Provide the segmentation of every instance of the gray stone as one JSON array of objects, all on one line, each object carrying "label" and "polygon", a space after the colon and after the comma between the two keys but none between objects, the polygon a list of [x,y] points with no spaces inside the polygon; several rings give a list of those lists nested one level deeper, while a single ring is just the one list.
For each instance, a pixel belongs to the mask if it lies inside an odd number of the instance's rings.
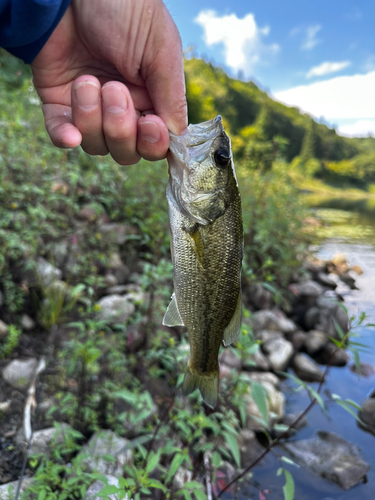
[{"label": "gray stone", "polygon": [[27,314],[23,314],[21,318],[21,325],[24,330],[29,330],[27,331],[34,329],[36,325],[35,321],[29,316]]},{"label": "gray stone", "polygon": [[264,343],[265,343],[271,340],[283,338],[282,332],[278,331],[261,330],[256,333],[256,338]]},{"label": "gray stone", "polygon": [[277,338],[267,342],[263,345],[263,349],[267,355],[270,364],[272,368],[276,371],[283,371],[288,365],[293,355],[294,351],[292,343],[282,338]]},{"label": "gray stone", "polygon": [[[9,483],[0,485],[0,500],[14,500],[18,486],[19,481],[14,481]],[[22,493],[24,492],[31,486],[32,482],[32,478],[24,477],[21,487],[20,492]]]},{"label": "gray stone", "polygon": [[[85,500],[101,500],[102,496],[99,496],[100,491],[104,488],[105,484],[110,485],[117,487],[119,487],[119,480],[116,476],[110,475],[106,475],[106,484],[105,483],[99,480],[95,481],[87,490]],[[120,497],[115,493],[108,495],[108,500],[119,500]],[[124,495],[126,496],[122,497],[124,500],[128,500],[128,495]]]},{"label": "gray stone", "polygon": [[265,449],[261,446],[256,437],[255,432],[250,429],[241,429],[237,439],[239,445],[241,457],[241,466],[244,467],[248,465],[261,455],[264,450]]},{"label": "gray stone", "polygon": [[296,375],[301,379],[305,381],[312,382],[320,382],[323,378],[323,373],[319,366],[306,356],[302,354],[296,354],[293,359],[291,365]]},{"label": "gray stone", "polygon": [[340,436],[332,432],[318,431],[318,437],[316,438],[285,443],[284,446],[296,462],[310,469],[315,473],[326,479],[334,482],[346,490],[359,483],[364,477],[370,468],[370,464],[366,463],[361,455],[359,447],[347,441]]},{"label": "gray stone", "polygon": [[109,287],[116,287],[116,286],[118,283],[117,279],[115,275],[109,272],[107,273],[106,273],[103,279],[106,286]]},{"label": "gray stone", "polygon": [[319,358],[315,358],[320,362],[326,364],[330,363],[331,366],[345,366],[349,362],[350,358],[347,352],[343,349],[338,349],[332,342],[328,342],[325,346],[322,352],[319,356]]},{"label": "gray stone", "polygon": [[323,272],[319,272],[316,277],[317,281],[322,285],[329,288],[333,289],[333,290],[337,288],[337,283],[332,279],[325,273]]},{"label": "gray stone", "polygon": [[[268,415],[269,415],[269,421],[271,425],[278,420],[283,417],[285,406],[285,396],[279,391],[276,388],[273,377],[268,377],[274,374],[262,373],[258,373],[264,377],[254,377],[255,373],[246,373],[246,377],[249,378],[249,388],[248,393],[244,395],[246,406],[246,412],[249,418],[247,423],[247,427],[252,430],[257,431],[262,430],[264,426],[256,419],[261,419],[263,418],[254,399],[253,399],[251,387],[251,381],[260,383],[265,391],[265,397]],[[244,372],[241,373],[245,376]],[[278,381],[277,377],[274,378]]]},{"label": "gray stone", "polygon": [[4,322],[1,319],[0,321],[0,340],[5,339],[8,333],[8,325]]},{"label": "gray stone", "polygon": [[53,245],[51,255],[52,253],[52,260],[57,267],[61,267],[64,265],[65,261],[67,258],[69,250],[69,244],[68,239],[65,239],[58,242]]},{"label": "gray stone", "polygon": [[255,312],[252,317],[252,323],[253,331],[256,332],[263,330],[276,331],[285,333],[297,330],[297,328],[293,321],[289,320],[280,310],[265,310],[267,309]]},{"label": "gray stone", "polygon": [[3,379],[13,387],[21,390],[27,388],[35,369],[37,365],[37,359],[33,358],[22,360],[13,360],[4,368],[2,376],[3,376]]},{"label": "gray stone", "polygon": [[282,423],[287,426],[292,426],[292,429],[297,430],[299,430],[307,425],[307,420],[306,416],[302,417],[296,424],[294,424],[301,415],[303,411],[299,411],[299,412],[288,414],[286,414],[282,420]]},{"label": "gray stone", "polygon": [[[33,433],[32,443],[30,447],[29,453],[30,455],[37,454],[42,454],[50,457],[51,451],[51,446],[63,444],[66,438],[66,432],[71,428],[67,423],[63,423],[58,427],[51,427],[44,429],[38,430]],[[17,434],[15,440],[17,444],[22,445],[25,443],[25,437],[22,427]]]},{"label": "gray stone", "polygon": [[192,480],[192,472],[187,469],[183,467],[180,467],[177,471],[175,475],[174,474],[173,482],[177,490],[183,488],[184,484]]},{"label": "gray stone", "polygon": [[240,357],[235,354],[231,349],[224,349],[220,355],[219,358],[219,362],[225,364],[230,367],[235,369],[240,370],[242,365],[242,361]]},{"label": "gray stone", "polygon": [[347,314],[337,301],[326,297],[319,297],[315,306],[309,309],[305,315],[304,320],[306,327],[310,330],[319,330],[335,338],[340,338],[336,328],[335,321],[339,325],[344,334],[346,334],[348,330],[349,322]]},{"label": "gray stone", "polygon": [[366,425],[368,430],[375,434],[375,397],[371,397],[366,399],[362,402],[361,409],[359,413],[359,417]]},{"label": "gray stone", "polygon": [[[80,453],[84,455],[83,464],[91,472],[97,471],[102,474],[121,475],[125,465],[132,464],[132,455],[131,450],[125,449],[129,442],[128,440],[118,436],[110,430],[102,430],[97,432],[91,437],[89,441],[82,449]],[[111,461],[107,459],[108,455],[114,458]]]},{"label": "gray stone", "polygon": [[324,347],[328,340],[327,335],[323,332],[316,330],[311,330],[307,333],[304,345],[306,351],[309,355],[313,355],[319,351]]},{"label": "gray stone", "polygon": [[290,335],[288,335],[288,340],[292,343],[295,350],[296,351],[300,351],[303,347],[305,343],[307,336],[306,332],[304,332],[300,330],[300,331],[295,332]]},{"label": "gray stone", "polygon": [[130,301],[127,295],[123,296],[115,294],[103,297],[99,300],[98,305],[100,309],[98,313],[98,319],[106,322],[110,324],[121,323],[127,322],[130,317],[134,312],[135,308],[134,304]]},{"label": "gray stone", "polygon": [[36,265],[37,277],[36,275],[37,283],[41,283],[45,287],[50,285],[56,280],[60,280],[62,276],[62,271],[51,264],[48,261],[41,257],[37,259]]},{"label": "gray stone", "polygon": [[295,284],[294,289],[299,296],[306,297],[316,298],[323,294],[324,290],[322,286],[318,283],[312,280],[309,280],[304,282]]},{"label": "gray stone", "polygon": [[259,282],[255,284],[251,285],[249,289],[244,292],[244,298],[257,309],[270,309],[272,302],[272,293],[264,288]]},{"label": "gray stone", "polygon": [[255,368],[256,368],[260,370],[267,371],[270,369],[270,365],[268,360],[266,356],[262,353],[262,352],[258,347],[258,350],[254,353],[250,355],[245,357],[243,361],[243,369],[246,370],[251,370]]},{"label": "gray stone", "polygon": [[3,414],[7,413],[10,408],[11,404],[11,401],[7,400],[9,401],[4,401],[0,402],[0,414]]},{"label": "gray stone", "polygon": [[246,377],[250,380],[262,384],[267,383],[273,385],[275,388],[278,387],[279,381],[278,377],[274,374],[271,372],[252,372],[250,373],[246,373]]}]

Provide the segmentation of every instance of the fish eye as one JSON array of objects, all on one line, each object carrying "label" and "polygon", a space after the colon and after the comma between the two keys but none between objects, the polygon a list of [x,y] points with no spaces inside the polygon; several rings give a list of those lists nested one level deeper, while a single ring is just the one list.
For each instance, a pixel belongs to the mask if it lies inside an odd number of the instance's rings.
[{"label": "fish eye", "polygon": [[214,159],[217,166],[221,168],[224,168],[228,166],[231,160],[230,153],[227,148],[219,148],[214,154]]}]

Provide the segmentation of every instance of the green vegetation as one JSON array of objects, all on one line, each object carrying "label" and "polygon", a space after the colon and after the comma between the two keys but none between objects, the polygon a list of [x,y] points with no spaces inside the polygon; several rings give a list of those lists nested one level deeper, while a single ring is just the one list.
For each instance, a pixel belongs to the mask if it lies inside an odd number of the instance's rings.
[{"label": "green vegetation", "polygon": [[[135,499],[145,498],[178,499],[207,499],[203,484],[207,469],[216,495],[220,496],[231,480],[221,468],[223,459],[246,471],[236,478],[250,481],[253,464],[241,464],[241,432],[247,424],[246,404],[252,397],[259,409],[262,428],[271,449],[277,442],[267,410],[267,397],[259,384],[251,383],[242,370],[245,361],[260,348],[249,326],[250,311],[245,308],[242,332],[232,352],[240,361],[240,366],[221,379],[219,404],[213,412],[205,407],[197,393],[183,399],[178,392],[186,365],[188,338],[184,328],[165,329],[160,324],[172,291],[172,266],[170,260],[168,220],[165,197],[167,167],[165,162],[143,162],[131,167],[122,167],[107,158],[92,158],[80,151],[59,150],[51,145],[44,129],[38,98],[31,84],[29,69],[1,51],[0,108],[0,288],[4,301],[0,317],[10,326],[8,336],[0,348],[0,359],[24,352],[19,345],[21,314],[27,312],[37,323],[37,328],[28,335],[36,356],[47,356],[48,371],[41,377],[44,398],[54,398],[47,416],[51,421],[68,423],[72,427],[62,445],[57,443],[51,456],[32,456],[26,471],[35,475],[35,481],[24,497],[33,500],[59,500],[84,497],[87,486],[100,475],[89,472],[78,454],[80,443],[102,427],[128,439],[134,462],[125,466],[118,488],[107,484],[102,493],[104,498],[113,493]],[[310,237],[302,231],[306,213],[291,179],[289,162],[302,152],[296,170],[313,165],[311,175],[316,175],[333,162],[354,161],[361,151],[362,143],[341,138],[332,130],[293,109],[274,102],[253,83],[237,81],[202,61],[186,60],[187,87],[191,122],[200,122],[221,113],[232,140],[243,203],[245,232],[244,288],[254,283],[264,283],[277,302],[287,305],[289,297],[285,288],[306,254]],[[116,324],[100,317],[98,302],[108,287],[108,270],[114,271],[116,258],[123,263],[115,268],[133,279],[127,292],[132,296],[134,311],[127,320]],[[280,485],[287,500],[293,498],[294,485],[286,457],[280,457]],[[58,276],[45,284],[40,272],[41,258],[63,269],[62,282]],[[320,402],[319,394],[304,384],[312,396],[312,405]],[[347,345],[348,337],[338,341],[338,348]],[[178,478],[185,472],[190,478],[186,483]],[[363,143],[371,154],[372,140]],[[108,231],[108,224],[119,224],[112,231]]]}]

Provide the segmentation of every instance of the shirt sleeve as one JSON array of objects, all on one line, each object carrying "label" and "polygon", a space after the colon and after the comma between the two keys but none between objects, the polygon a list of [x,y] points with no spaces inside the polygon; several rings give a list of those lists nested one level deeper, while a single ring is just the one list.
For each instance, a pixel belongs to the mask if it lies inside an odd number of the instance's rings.
[{"label": "shirt sleeve", "polygon": [[21,59],[26,63],[31,63],[38,54],[63,16],[71,0],[0,0],[0,46]]}]

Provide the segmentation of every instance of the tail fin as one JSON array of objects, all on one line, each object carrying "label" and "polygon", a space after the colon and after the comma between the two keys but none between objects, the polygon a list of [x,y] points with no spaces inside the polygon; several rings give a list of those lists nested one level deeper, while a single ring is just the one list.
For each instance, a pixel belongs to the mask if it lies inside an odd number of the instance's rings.
[{"label": "tail fin", "polygon": [[205,403],[212,408],[216,407],[218,395],[219,370],[212,372],[208,374],[204,374],[192,372],[188,364],[186,371],[182,387],[182,391],[185,396],[189,394],[198,388],[200,392]]}]

